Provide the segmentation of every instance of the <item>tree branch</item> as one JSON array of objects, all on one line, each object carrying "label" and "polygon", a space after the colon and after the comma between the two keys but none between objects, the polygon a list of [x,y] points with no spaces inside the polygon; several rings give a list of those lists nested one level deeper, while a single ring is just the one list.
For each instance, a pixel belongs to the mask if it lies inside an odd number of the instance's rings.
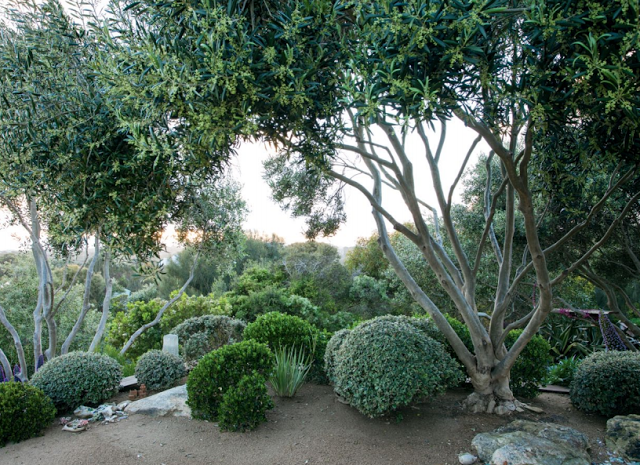
[{"label": "tree branch", "polygon": [[[429,313],[435,323],[449,341],[461,361],[469,371],[470,373],[474,373],[476,369],[475,358],[469,351],[443,315],[436,306],[422,290],[413,279],[396,254],[391,244],[382,215],[378,210],[374,209],[372,212],[377,225],[381,249],[391,264],[398,276],[405,285],[418,304]],[[371,171],[374,178],[374,185],[373,194],[370,194],[376,204],[381,204],[381,189],[380,176],[369,161],[368,166]]]},{"label": "tree branch", "polygon": [[110,273],[111,254],[109,250],[106,250],[104,258],[104,263],[103,270],[106,287],[105,288],[105,295],[103,301],[102,315],[101,316],[100,322],[93,339],[87,352],[94,352],[99,345],[104,333],[109,315],[111,304],[113,284],[113,279]]},{"label": "tree branch", "polygon": [[[466,166],[477,145],[481,141],[481,137],[479,134],[478,137],[474,140],[465,157],[457,176],[454,181],[449,190],[447,203],[450,207],[452,204],[452,197],[456,187],[459,181],[464,173]],[[438,157],[435,157],[434,160],[437,165],[438,162]]]},{"label": "tree branch", "polygon": [[125,344],[119,353],[122,355],[126,352],[140,335],[150,328],[157,325],[160,321],[165,311],[179,299],[180,299],[193,279],[195,271],[200,254],[200,250],[199,249],[194,258],[189,277],[180,290],[180,291],[161,308],[155,318],[150,322],[138,328]]},{"label": "tree branch", "polygon": [[618,225],[624,218],[635,203],[640,197],[640,191],[631,198],[617,218],[613,221],[601,239],[597,242],[577,260],[551,282],[552,285],[556,285],[561,282],[573,271],[583,263],[609,239]]},{"label": "tree branch", "polygon": [[12,370],[10,363],[3,350],[0,347],[0,364],[3,368],[6,378],[11,380]]},{"label": "tree branch", "polygon": [[[461,281],[464,294],[467,301],[475,310],[475,282],[469,262],[460,242],[450,213],[451,209],[451,205],[446,201],[440,175],[439,169],[434,157],[430,149],[428,138],[421,123],[417,123],[416,127],[425,147],[426,157],[430,167],[431,175],[439,205],[442,213],[443,222],[460,268],[462,275]],[[477,144],[478,140],[476,139],[471,148],[463,165],[467,162],[468,158]]]},{"label": "tree branch", "polygon": [[89,303],[91,285],[92,279],[97,261],[100,253],[100,230],[95,235],[94,256],[87,270],[82,308],[80,314],[71,331],[65,340],[62,346],[61,351],[62,355],[68,353],[70,347],[72,342],[80,328],[90,307],[90,301]]},{"label": "tree branch", "polygon": [[[28,378],[28,368],[25,357],[24,351],[20,337],[14,326],[8,321],[4,308],[0,304],[0,321],[10,334],[12,336],[16,350],[22,374],[22,380],[27,382]],[[10,370],[8,374],[9,375],[13,372]]]}]

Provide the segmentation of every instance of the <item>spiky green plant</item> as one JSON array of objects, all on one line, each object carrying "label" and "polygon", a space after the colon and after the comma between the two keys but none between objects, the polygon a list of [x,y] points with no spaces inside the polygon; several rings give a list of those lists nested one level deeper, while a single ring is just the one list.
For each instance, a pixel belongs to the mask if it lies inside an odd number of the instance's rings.
[{"label": "spiky green plant", "polygon": [[307,355],[303,349],[291,346],[281,348],[275,351],[276,362],[275,369],[269,380],[276,394],[281,397],[293,397],[298,391],[304,383],[307,376],[312,366],[313,361],[312,357]]}]

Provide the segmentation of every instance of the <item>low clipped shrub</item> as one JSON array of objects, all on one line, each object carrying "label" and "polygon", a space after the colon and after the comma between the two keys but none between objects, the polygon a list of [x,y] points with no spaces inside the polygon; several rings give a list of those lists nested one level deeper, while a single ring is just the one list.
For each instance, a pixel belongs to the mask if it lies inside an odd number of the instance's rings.
[{"label": "low clipped shrub", "polygon": [[81,352],[71,352],[48,361],[31,379],[31,384],[40,389],[51,399],[58,410],[63,411],[72,410],[81,405],[96,405],[108,399],[117,393],[122,376],[122,370],[120,364],[111,357],[97,353]]},{"label": "low clipped shrub", "polygon": [[[511,369],[510,378],[510,386],[515,396],[531,399],[535,397],[539,394],[539,386],[543,384],[548,372],[548,368],[551,361],[550,352],[551,348],[549,343],[545,339],[538,335],[534,335],[530,341],[522,351]],[[507,349],[510,349],[522,332],[522,330],[513,330],[508,335],[505,342]]]},{"label": "low clipped shrub", "polygon": [[[447,339],[439,329],[431,318],[427,317],[413,317],[410,322],[418,329],[444,345],[446,350],[452,357],[456,358],[457,356]],[[457,319],[445,313],[445,317],[454,331],[470,351],[474,351],[473,345],[470,334],[466,325]]]},{"label": "low clipped shrub", "polygon": [[576,370],[570,386],[570,398],[575,407],[587,413],[596,413],[608,416],[634,414],[640,413],[640,352],[627,352],[611,351],[609,352],[596,352],[585,358]]},{"label": "low clipped shrub", "polygon": [[178,356],[158,350],[152,350],[141,356],[136,366],[135,375],[139,384],[145,384],[148,390],[162,390],[171,387],[186,374],[186,372],[182,358]]},{"label": "low clipped shrub", "polygon": [[402,407],[424,398],[431,397],[460,382],[461,373],[455,360],[448,355],[442,345],[418,330],[408,322],[381,317],[363,323],[351,331],[346,337],[336,355],[335,372],[335,391],[362,413],[370,417],[377,417],[388,414]]},{"label": "low clipped shrub", "polygon": [[8,442],[17,442],[37,436],[54,420],[56,410],[51,399],[46,396],[42,390],[25,383],[11,382],[0,383],[0,446],[4,446]]},{"label": "low clipped shrub", "polygon": [[325,371],[328,379],[331,383],[335,383],[335,378],[336,356],[344,341],[351,331],[346,329],[335,332],[329,340],[327,344],[324,357],[325,367]]},{"label": "low clipped shrub", "polygon": [[256,372],[243,376],[235,386],[231,386],[224,395],[220,404],[218,420],[219,426],[222,431],[242,431],[253,430],[261,423],[267,421],[266,415],[266,411],[273,408],[274,404],[267,392],[264,376]]},{"label": "low clipped shrub", "polygon": [[270,312],[258,317],[255,322],[248,324],[244,332],[244,338],[254,340],[266,344],[273,350],[283,347],[296,347],[301,348],[308,353],[312,353],[314,348],[314,339],[319,330],[312,325],[299,317],[277,312]]},{"label": "low clipped shrub", "polygon": [[243,376],[256,372],[266,378],[270,376],[275,362],[274,355],[266,345],[252,340],[246,340],[241,342],[224,346],[204,356],[189,375],[187,382],[188,399],[187,404],[191,407],[193,417],[206,420],[216,420],[219,414],[220,405],[224,395],[230,387],[236,386]]},{"label": "low clipped shrub", "polygon": [[185,359],[189,362],[197,361],[198,360],[208,353],[217,348],[215,343],[212,343],[210,336],[203,332],[199,332],[189,337],[182,345],[182,352]]},{"label": "low clipped shrub", "polygon": [[203,316],[191,318],[186,320],[174,328],[171,333],[178,336],[179,342],[182,346],[182,351],[185,361],[188,363],[199,360],[203,356],[211,351],[228,344],[241,341],[243,338],[243,332],[246,326],[244,322],[224,315],[205,315]]}]

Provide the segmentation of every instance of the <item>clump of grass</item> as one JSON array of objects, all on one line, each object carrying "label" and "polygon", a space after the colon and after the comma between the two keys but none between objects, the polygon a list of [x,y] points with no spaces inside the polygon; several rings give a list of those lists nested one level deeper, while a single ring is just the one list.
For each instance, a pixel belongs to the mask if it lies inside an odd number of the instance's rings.
[{"label": "clump of grass", "polygon": [[312,366],[313,360],[302,349],[298,349],[294,347],[282,347],[275,351],[276,362],[274,371],[269,380],[276,394],[281,397],[294,397],[303,384]]}]

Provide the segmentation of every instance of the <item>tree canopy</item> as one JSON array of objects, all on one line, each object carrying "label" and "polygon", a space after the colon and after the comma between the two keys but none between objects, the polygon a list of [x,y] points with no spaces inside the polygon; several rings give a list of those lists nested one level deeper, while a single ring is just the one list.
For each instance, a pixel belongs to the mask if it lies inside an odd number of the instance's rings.
[{"label": "tree canopy", "polygon": [[[640,99],[639,10],[638,0],[608,1],[534,0],[510,1],[434,0],[256,1],[177,0],[172,2],[112,0],[109,18],[93,22],[103,44],[96,56],[98,79],[119,122],[144,161],[176,150],[185,166],[198,169],[223,165],[240,142],[251,139],[272,142],[280,152],[266,165],[275,198],[297,215],[308,217],[309,236],[333,233],[344,219],[341,194],[347,185],[365,195],[373,208],[381,249],[410,294],[446,336],[470,377],[476,391],[465,404],[472,410],[505,413],[518,407],[509,387],[509,372],[515,361],[552,310],[553,290],[584,265],[611,237],[638,203]],[[463,244],[456,223],[453,195],[480,140],[490,146],[477,244]],[[469,331],[473,349],[467,348],[438,305],[422,288],[390,239],[389,224],[417,248],[450,305],[456,309]],[[440,169],[449,161],[443,147],[448,121],[457,118],[477,134],[451,187],[443,185]],[[488,311],[480,311],[478,289],[480,264],[487,258],[494,260],[496,275]],[[536,288],[536,300],[524,317],[511,312],[519,286],[528,280]],[[400,192],[412,223],[408,227],[387,205],[389,189]],[[570,212],[572,222],[544,231],[547,195],[554,213]],[[433,185],[435,206],[418,197],[416,187],[426,176]],[[575,250],[561,266],[550,262],[571,243]],[[512,329],[524,328],[508,350],[504,343]],[[427,160],[428,174],[415,169],[416,156]],[[605,226],[591,234],[585,234],[594,222],[603,219]]]}]

